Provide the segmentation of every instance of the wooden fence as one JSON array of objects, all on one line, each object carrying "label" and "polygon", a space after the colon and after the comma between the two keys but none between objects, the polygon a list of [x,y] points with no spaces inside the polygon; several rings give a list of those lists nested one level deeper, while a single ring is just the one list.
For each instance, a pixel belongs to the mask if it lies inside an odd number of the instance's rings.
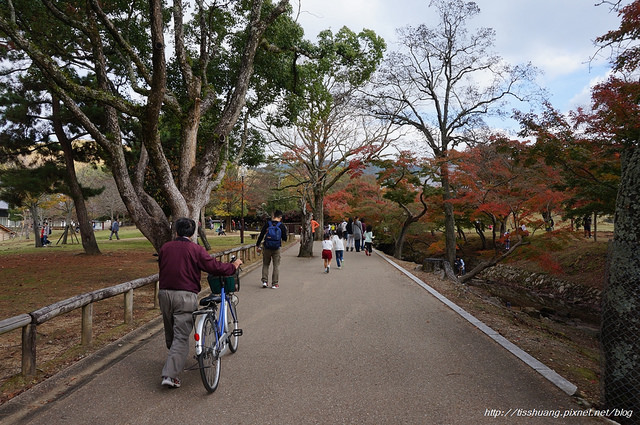
[{"label": "wooden fence", "polygon": [[[124,294],[124,323],[131,323],[133,319],[133,290],[151,284],[155,284],[154,297],[154,306],[158,308],[158,295],[159,287],[158,274],[146,277],[110,287],[79,295],[60,301],[27,314],[23,314],[6,319],[0,321],[0,335],[22,327],[22,375],[29,376],[36,374],[36,332],[37,326],[60,315],[82,308],[81,344],[86,345],[91,343],[92,337],[93,313],[93,303],[119,295]],[[256,245],[252,244],[213,254],[215,258],[222,257],[222,261],[229,261],[231,256],[236,254],[244,261],[249,261],[257,256]]]}]

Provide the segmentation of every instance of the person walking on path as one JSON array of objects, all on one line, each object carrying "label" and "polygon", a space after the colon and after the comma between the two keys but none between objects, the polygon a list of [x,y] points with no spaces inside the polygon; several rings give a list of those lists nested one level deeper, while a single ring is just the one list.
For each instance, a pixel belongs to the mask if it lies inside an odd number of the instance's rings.
[{"label": "person walking on path", "polygon": [[361,250],[365,251],[365,239],[364,234],[366,230],[366,226],[365,222],[363,218],[360,218],[362,233],[363,233],[361,241]]},{"label": "person walking on path", "polygon": [[350,248],[352,252],[353,251],[354,245],[353,224],[353,219],[350,217],[346,226],[346,235],[347,243],[346,248],[347,252]]},{"label": "person walking on path", "polygon": [[372,242],[374,237],[372,231],[372,227],[371,225],[367,225],[365,234],[364,235],[364,239],[365,247],[364,249],[367,256],[371,256],[372,250]]},{"label": "person walking on path", "polygon": [[585,238],[591,238],[591,224],[592,220],[590,215],[585,215],[583,219],[584,235]]},{"label": "person walking on path", "polygon": [[354,221],[353,224],[353,236],[355,248],[356,252],[360,252],[361,246],[361,242],[363,234],[362,224],[358,217],[356,216]]},{"label": "person walking on path", "polygon": [[179,377],[184,368],[189,352],[189,337],[193,327],[193,321],[192,312],[198,309],[197,295],[200,291],[201,272],[205,271],[213,275],[226,276],[233,275],[242,262],[239,258],[232,263],[223,263],[210,256],[203,247],[190,240],[196,229],[196,224],[194,220],[187,218],[179,218],[175,224],[177,238],[164,244],[158,252],[159,272],[159,292],[158,297],[164,325],[165,341],[169,352],[163,368],[161,385],[171,388],[178,388],[181,384]]},{"label": "person walking on path", "polygon": [[118,236],[119,228],[119,224],[118,220],[116,220],[112,222],[111,227],[111,233],[109,239],[110,240],[112,240],[113,235],[115,234],[118,241],[119,239],[119,234]]},{"label": "person walking on path", "polygon": [[461,257],[457,257],[455,262],[454,264],[456,268],[457,277],[459,277],[465,274],[465,265],[464,261]]},{"label": "person walking on path", "polygon": [[[261,278],[263,289],[268,287],[269,269],[272,261],[273,265],[271,280],[271,284],[273,289],[279,288],[279,268],[281,257],[281,249],[282,241],[287,241],[288,237],[287,228],[281,223],[283,215],[282,211],[276,210],[273,214],[272,219],[267,221],[263,226],[257,240],[256,244],[258,252],[262,252],[263,257],[262,274]],[[264,247],[260,246],[264,238]]]},{"label": "person walking on path", "polygon": [[332,252],[333,244],[330,238],[330,234],[325,232],[322,244],[322,257],[325,270],[326,274],[330,272],[330,268],[332,257]]},{"label": "person walking on path", "polygon": [[333,247],[335,252],[337,266],[338,270],[342,268],[344,248],[343,235],[341,231],[340,231],[332,236]]},{"label": "person walking on path", "polygon": [[324,240],[324,236],[327,235],[331,236],[332,232],[331,225],[327,224],[326,224],[323,231],[323,238]]}]

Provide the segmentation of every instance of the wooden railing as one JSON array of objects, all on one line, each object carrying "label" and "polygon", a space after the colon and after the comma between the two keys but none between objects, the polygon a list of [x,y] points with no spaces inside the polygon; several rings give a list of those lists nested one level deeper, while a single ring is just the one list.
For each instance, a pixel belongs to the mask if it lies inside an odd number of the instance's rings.
[{"label": "wooden railing", "polygon": [[[22,374],[26,376],[34,375],[36,371],[36,332],[37,326],[53,318],[82,307],[81,345],[91,344],[92,338],[93,316],[93,304],[98,301],[124,294],[124,323],[131,323],[133,319],[133,290],[151,284],[155,284],[154,297],[154,307],[158,308],[158,294],[159,288],[158,273],[154,275],[79,295],[60,301],[27,314],[22,314],[0,321],[0,335],[22,327]],[[239,247],[213,254],[215,258],[222,257],[222,261],[229,261],[231,256],[235,254],[246,262],[256,258],[257,253],[255,244]]]}]

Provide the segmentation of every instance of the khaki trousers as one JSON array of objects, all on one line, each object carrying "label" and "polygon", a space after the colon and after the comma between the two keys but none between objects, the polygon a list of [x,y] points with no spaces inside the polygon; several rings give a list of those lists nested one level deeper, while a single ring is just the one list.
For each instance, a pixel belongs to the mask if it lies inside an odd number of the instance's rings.
[{"label": "khaki trousers", "polygon": [[166,345],[169,350],[168,356],[162,371],[162,376],[165,377],[177,378],[183,370],[189,353],[189,339],[193,326],[193,321],[192,312],[198,309],[197,294],[187,291],[171,290],[161,289],[159,292],[159,303],[163,318]]},{"label": "khaki trousers", "polygon": [[281,258],[281,250],[279,249],[273,250],[264,248],[262,252],[263,257],[262,276],[262,282],[267,282],[268,284],[269,268],[271,263],[273,260],[273,265],[271,283],[273,285],[278,284],[279,280],[279,266]]}]

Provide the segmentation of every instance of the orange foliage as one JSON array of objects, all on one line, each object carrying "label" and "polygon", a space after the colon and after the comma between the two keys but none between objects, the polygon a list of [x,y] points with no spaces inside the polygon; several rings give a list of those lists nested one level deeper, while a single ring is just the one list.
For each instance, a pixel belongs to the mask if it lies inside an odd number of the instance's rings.
[{"label": "orange foliage", "polygon": [[442,239],[435,242],[431,243],[427,249],[427,254],[433,256],[443,256],[445,252],[446,246],[446,240]]},{"label": "orange foliage", "polygon": [[549,253],[545,252],[540,255],[540,256],[536,258],[537,261],[543,269],[552,274],[559,275],[561,274],[563,270],[561,265],[553,259]]}]

